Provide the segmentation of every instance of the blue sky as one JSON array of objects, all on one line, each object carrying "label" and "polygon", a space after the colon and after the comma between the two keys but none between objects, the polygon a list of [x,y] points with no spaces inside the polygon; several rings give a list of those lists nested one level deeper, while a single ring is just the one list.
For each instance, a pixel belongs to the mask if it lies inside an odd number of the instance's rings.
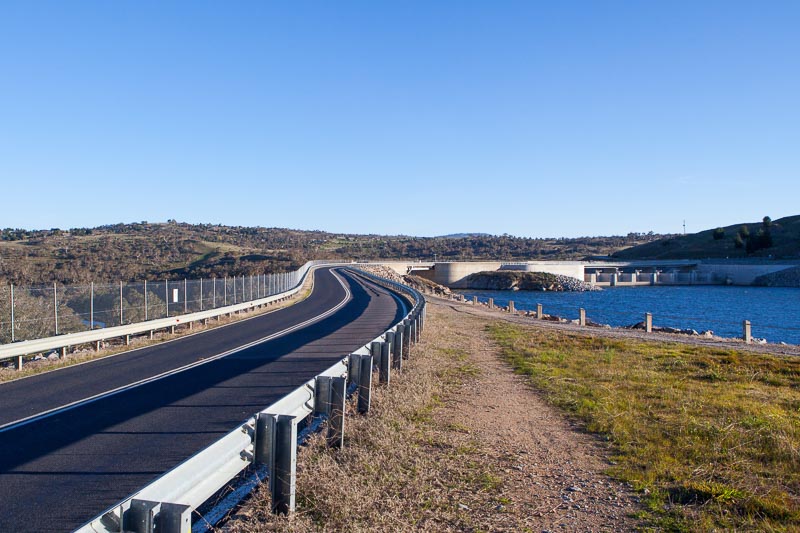
[{"label": "blue sky", "polygon": [[527,236],[571,236],[680,231],[685,218],[688,231],[800,213],[800,3],[772,1],[434,2],[4,2],[0,3],[0,179],[4,199],[0,214],[0,227],[65,228],[147,220],[271,226],[340,232],[433,235],[470,231]]}]

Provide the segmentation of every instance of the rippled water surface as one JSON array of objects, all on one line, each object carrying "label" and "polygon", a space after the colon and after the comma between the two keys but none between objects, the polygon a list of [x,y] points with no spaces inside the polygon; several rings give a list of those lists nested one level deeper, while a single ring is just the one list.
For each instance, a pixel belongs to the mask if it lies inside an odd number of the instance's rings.
[{"label": "rippled water surface", "polygon": [[667,326],[685,329],[690,328],[698,331],[711,330],[718,336],[739,337],[742,333],[742,320],[751,320],[753,337],[765,338],[770,342],[785,342],[791,344],[800,344],[800,288],[737,287],[723,286],[662,286],[657,287],[628,287],[606,288],[602,291],[592,292],[464,291],[456,291],[470,298],[475,294],[482,302],[493,297],[496,305],[507,305],[509,300],[514,300],[517,310],[536,310],[536,303],[541,303],[545,313],[576,320],[579,308],[586,309],[588,318],[596,322],[618,326],[630,325],[642,321],[646,312],[653,313],[654,326]]}]

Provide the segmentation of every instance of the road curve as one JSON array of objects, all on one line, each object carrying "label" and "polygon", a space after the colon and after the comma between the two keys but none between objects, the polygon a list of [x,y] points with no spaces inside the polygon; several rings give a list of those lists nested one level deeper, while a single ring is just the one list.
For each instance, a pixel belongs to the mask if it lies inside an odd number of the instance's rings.
[{"label": "road curve", "polygon": [[[309,298],[290,307],[219,328],[124,354],[0,385],[0,531],[70,531],[221,437],[251,416],[387,329],[404,315],[398,299],[386,290],[340,272],[338,278],[329,268],[315,271],[315,289]],[[106,392],[145,380],[142,384],[103,397]],[[300,324],[305,326],[274,338],[269,337]],[[206,362],[169,375],[170,371],[201,361]],[[328,317],[313,319],[338,306]],[[149,378],[166,373],[164,377],[147,382]],[[97,400],[80,403],[85,399],[100,395]]]}]

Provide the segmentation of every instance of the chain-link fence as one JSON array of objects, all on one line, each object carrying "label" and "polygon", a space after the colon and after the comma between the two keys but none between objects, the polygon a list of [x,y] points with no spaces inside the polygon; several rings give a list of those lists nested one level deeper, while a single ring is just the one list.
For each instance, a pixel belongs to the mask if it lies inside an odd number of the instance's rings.
[{"label": "chain-link fence", "polygon": [[91,283],[87,285],[57,285],[38,287],[23,287],[11,285],[0,287],[0,344],[42,338],[56,335],[129,324],[217,308],[267,297],[289,290],[298,284],[311,264],[293,272],[224,278],[108,283]]}]

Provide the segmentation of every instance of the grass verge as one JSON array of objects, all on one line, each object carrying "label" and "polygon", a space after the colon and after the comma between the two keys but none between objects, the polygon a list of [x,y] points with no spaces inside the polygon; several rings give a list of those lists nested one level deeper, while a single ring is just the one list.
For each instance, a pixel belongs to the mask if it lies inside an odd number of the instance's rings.
[{"label": "grass verge", "polygon": [[[460,388],[471,384],[480,371],[470,363],[465,350],[424,340],[415,348],[412,359],[405,362],[403,372],[395,375],[389,388],[374,388],[372,408],[368,416],[358,416],[349,405],[345,447],[339,451],[327,448],[321,435],[316,435],[298,452],[297,513],[287,518],[269,514],[269,492],[263,488],[254,493],[248,503],[224,528],[230,532],[301,531],[470,531],[491,530],[492,515],[504,502],[501,492],[502,480],[485,460],[487,452],[464,425],[446,415],[446,407],[457,400]],[[439,335],[426,331],[431,340]]]},{"label": "grass verge", "polygon": [[517,372],[528,376],[549,402],[579,418],[591,432],[603,434],[615,444],[616,454],[609,473],[643,491],[648,510],[641,517],[666,530],[754,529],[772,531],[800,531],[800,359],[677,344],[603,338],[497,322],[486,327],[490,335],[501,347],[503,354]]}]

